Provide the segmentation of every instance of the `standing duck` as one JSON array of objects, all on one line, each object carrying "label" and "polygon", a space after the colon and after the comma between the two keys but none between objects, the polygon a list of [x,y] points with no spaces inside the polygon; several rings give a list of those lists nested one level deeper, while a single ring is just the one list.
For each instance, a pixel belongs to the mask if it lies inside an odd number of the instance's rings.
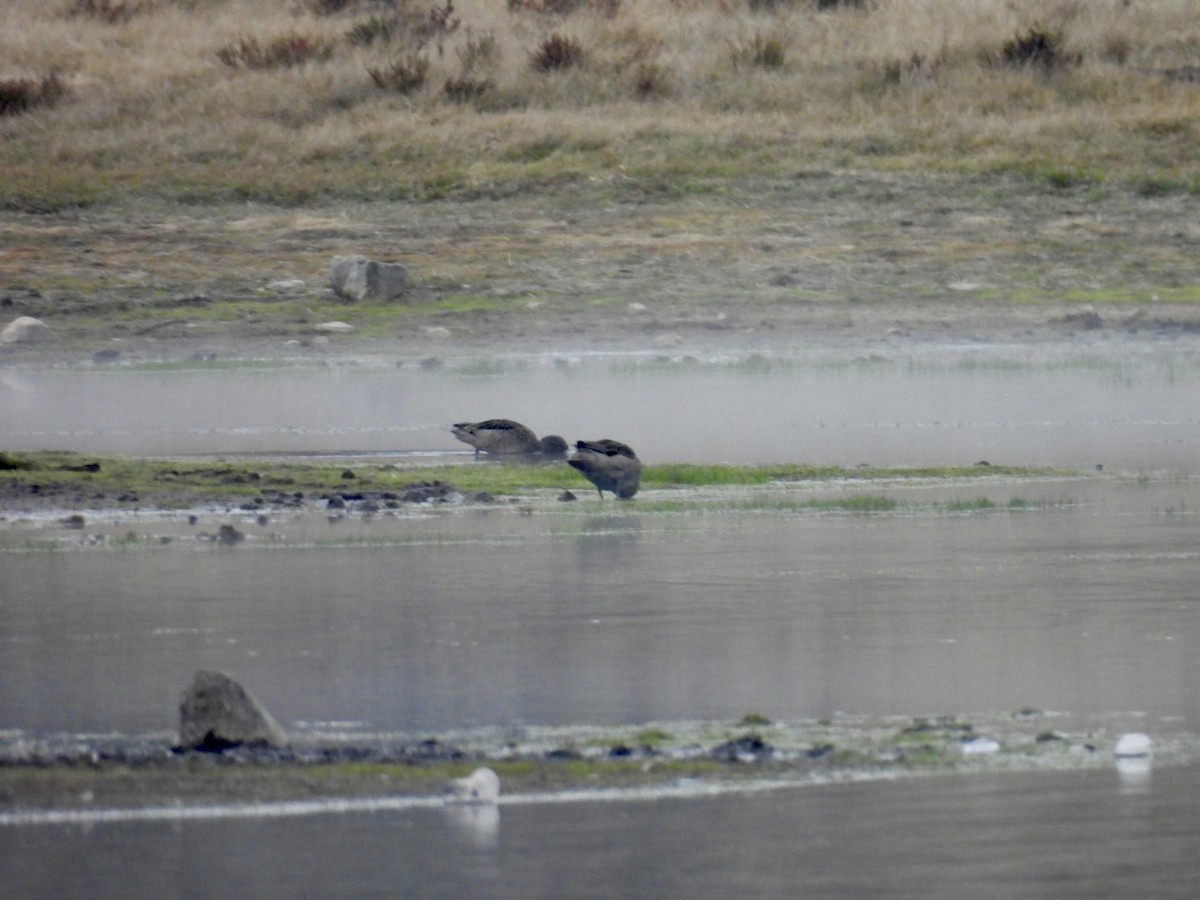
[{"label": "standing duck", "polygon": [[523,455],[564,456],[568,448],[566,441],[558,435],[547,435],[539,440],[535,433],[523,424],[508,419],[491,419],[476,423],[460,423],[453,425],[451,430],[455,437],[475,448],[475,457],[479,458],[480,451],[495,455]]},{"label": "standing duck", "polygon": [[575,445],[576,452],[568,461],[569,465],[576,469],[595,486],[601,499],[605,490],[612,492],[617,499],[630,500],[639,489],[642,466],[633,450],[626,444],[609,438],[593,441],[578,440]]}]

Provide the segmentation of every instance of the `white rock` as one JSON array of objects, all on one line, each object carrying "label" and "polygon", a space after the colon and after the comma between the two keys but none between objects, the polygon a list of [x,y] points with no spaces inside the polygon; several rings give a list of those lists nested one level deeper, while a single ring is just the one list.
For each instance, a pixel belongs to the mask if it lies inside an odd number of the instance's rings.
[{"label": "white rock", "polygon": [[446,786],[447,802],[483,804],[494,804],[498,802],[500,791],[499,779],[495,772],[489,768],[483,767],[477,769],[465,778],[451,780]]},{"label": "white rock", "polygon": [[1000,744],[993,739],[978,737],[964,742],[960,745],[963,755],[988,755],[997,753],[1000,749]]},{"label": "white rock", "polygon": [[1152,742],[1150,737],[1143,733],[1134,732],[1122,735],[1118,740],[1114,749],[1114,755],[1119,758],[1142,757],[1148,757],[1152,751]]},{"label": "white rock", "polygon": [[314,327],[317,331],[333,333],[346,333],[354,331],[354,327],[345,322],[337,321],[332,321],[318,324]]},{"label": "white rock", "polygon": [[0,343],[30,343],[40,341],[50,337],[50,328],[44,321],[30,316],[21,316],[9,323],[0,333]]}]

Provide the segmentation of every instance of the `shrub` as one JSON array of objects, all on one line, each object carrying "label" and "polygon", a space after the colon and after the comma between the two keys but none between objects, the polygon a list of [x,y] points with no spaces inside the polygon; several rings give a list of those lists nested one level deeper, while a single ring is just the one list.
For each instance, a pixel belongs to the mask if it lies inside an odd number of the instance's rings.
[{"label": "shrub", "polygon": [[303,7],[316,16],[331,16],[352,9],[358,5],[358,0],[305,0]]},{"label": "shrub", "polygon": [[476,38],[469,30],[465,42],[455,50],[464,73],[474,72],[495,61],[499,55],[498,44],[494,34],[490,31]]},{"label": "shrub", "polygon": [[579,42],[574,39],[556,32],[547,37],[531,57],[531,64],[538,71],[547,72],[565,69],[579,64],[583,57],[583,50]]},{"label": "shrub", "polygon": [[429,66],[429,59],[422,54],[414,52],[401,57],[386,67],[367,69],[368,73],[378,87],[404,94],[414,93],[424,86]]},{"label": "shrub", "polygon": [[243,38],[220,49],[217,53],[218,59],[226,65],[237,68],[262,69],[293,67],[327,59],[333,55],[334,44],[319,36],[307,35],[297,32],[290,32],[273,39],[263,46],[253,37]]},{"label": "shrub", "polygon": [[1039,67],[1047,70],[1067,65],[1077,65],[1082,60],[1078,54],[1066,54],[1063,49],[1063,33],[1057,30],[1047,31],[1035,26],[1023,34],[1016,35],[1004,44],[1001,51],[1001,61],[1007,67]]},{"label": "shrub", "polygon": [[96,19],[109,24],[122,24],[145,12],[152,10],[155,5],[154,0],[73,0],[67,8],[66,13],[67,17],[84,16]]},{"label": "shrub", "polygon": [[0,79],[0,116],[19,115],[40,106],[50,107],[57,103],[65,94],[67,89],[65,84],[56,73],[38,78],[18,78]]},{"label": "shrub", "polygon": [[452,0],[447,0],[444,6],[430,8],[426,13],[403,6],[389,16],[374,16],[353,26],[347,34],[349,41],[356,46],[365,46],[378,41],[387,43],[405,38],[418,50],[433,41],[453,33],[461,26],[461,18],[456,15]]},{"label": "shrub", "polygon": [[784,66],[785,58],[785,46],[783,40],[777,37],[767,37],[757,33],[749,43],[735,46],[733,50],[733,60],[735,68],[744,65],[751,65],[757,67],[771,69],[780,69]]},{"label": "shrub", "polygon": [[384,43],[391,41],[399,31],[397,19],[393,17],[373,16],[366,20],[355,24],[347,33],[347,38],[353,46],[367,46],[377,41]]},{"label": "shrub", "polygon": [[465,76],[460,78],[452,78],[445,81],[444,92],[448,98],[455,102],[466,103],[479,97],[486,92],[491,82],[487,79],[477,79]]},{"label": "shrub", "polygon": [[621,0],[506,0],[510,13],[528,12],[565,17],[584,9],[592,9],[607,18],[614,18],[620,9]]},{"label": "shrub", "polygon": [[648,97],[661,93],[664,89],[664,72],[661,66],[652,62],[646,62],[638,65],[634,75],[634,91],[638,97]]}]

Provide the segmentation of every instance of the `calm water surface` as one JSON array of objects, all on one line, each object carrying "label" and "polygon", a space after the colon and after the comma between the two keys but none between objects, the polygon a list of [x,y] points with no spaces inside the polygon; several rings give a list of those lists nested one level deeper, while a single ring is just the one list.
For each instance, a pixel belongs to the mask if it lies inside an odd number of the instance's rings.
[{"label": "calm water surface", "polygon": [[[971,355],[957,360],[861,362],[847,366],[553,362],[436,372],[377,366],[163,372],[4,371],[0,380],[0,430],[9,449],[55,446],[96,453],[457,452],[449,422],[504,414],[568,437],[622,437],[649,460],[928,465],[979,461],[1090,468],[1104,462],[1104,476],[927,487],[869,486],[902,502],[899,513],[864,516],[787,511],[666,514],[591,500],[526,516],[504,509],[342,521],[279,518],[264,526],[215,514],[198,523],[119,521],[108,528],[172,536],[160,550],[9,553],[0,558],[0,727],[31,732],[170,731],[181,691],[197,668],[221,668],[237,676],[289,728],[334,721],[353,729],[423,733],[474,725],[634,723],[678,719],[734,720],[752,710],[783,720],[847,713],[923,715],[1035,707],[1064,713],[1072,726],[1200,732],[1200,620],[1197,371],[1187,358],[981,364]],[[1113,771],[922,780],[659,802],[501,806],[498,821],[467,827],[439,809],[289,819],[0,828],[0,865],[20,896],[195,896],[234,891],[250,896],[848,896],[1192,896],[1196,879],[1197,770],[1160,768],[1140,791],[1125,790]],[[194,536],[232,519],[250,535],[244,545],[220,549]],[[986,497],[992,512],[951,514],[930,505]],[[854,488],[827,485],[798,489],[819,498]]]},{"label": "calm water surface", "polygon": [[1159,770],[1137,791],[1124,790],[1114,772],[1016,774],[861,784],[698,799],[626,803],[584,802],[542,805],[503,805],[480,819],[438,809],[326,815],[298,819],[0,828],[0,861],[12,896],[163,898],[241,895],[262,898],[325,897],[583,897],[1060,898],[1193,898],[1200,868],[1196,853],[1200,768]]}]

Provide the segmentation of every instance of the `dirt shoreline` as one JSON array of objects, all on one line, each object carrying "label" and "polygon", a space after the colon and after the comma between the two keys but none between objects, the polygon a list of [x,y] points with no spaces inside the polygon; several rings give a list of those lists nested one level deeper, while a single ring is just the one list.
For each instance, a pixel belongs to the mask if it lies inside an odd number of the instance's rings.
[{"label": "dirt shoreline", "polygon": [[[41,318],[50,328],[39,344],[0,344],[0,366],[114,360],[387,356],[401,361],[448,355],[516,355],[590,350],[686,353],[699,348],[782,352],[884,341],[899,343],[979,342],[1028,344],[1192,339],[1200,333],[1200,286],[1194,258],[1200,242],[1200,199],[1189,195],[1147,196],[1118,186],[1054,190],[1030,181],[819,171],[789,179],[713,182],[676,194],[647,195],[635,185],[575,185],[550,193],[423,203],[337,204],[295,210],[252,204],[190,207],[150,200],[36,216],[0,210],[0,327],[20,315]],[[410,290],[396,302],[343,302],[328,287],[332,261],[351,252],[407,266]],[[322,330],[336,320],[350,331]]]}]

